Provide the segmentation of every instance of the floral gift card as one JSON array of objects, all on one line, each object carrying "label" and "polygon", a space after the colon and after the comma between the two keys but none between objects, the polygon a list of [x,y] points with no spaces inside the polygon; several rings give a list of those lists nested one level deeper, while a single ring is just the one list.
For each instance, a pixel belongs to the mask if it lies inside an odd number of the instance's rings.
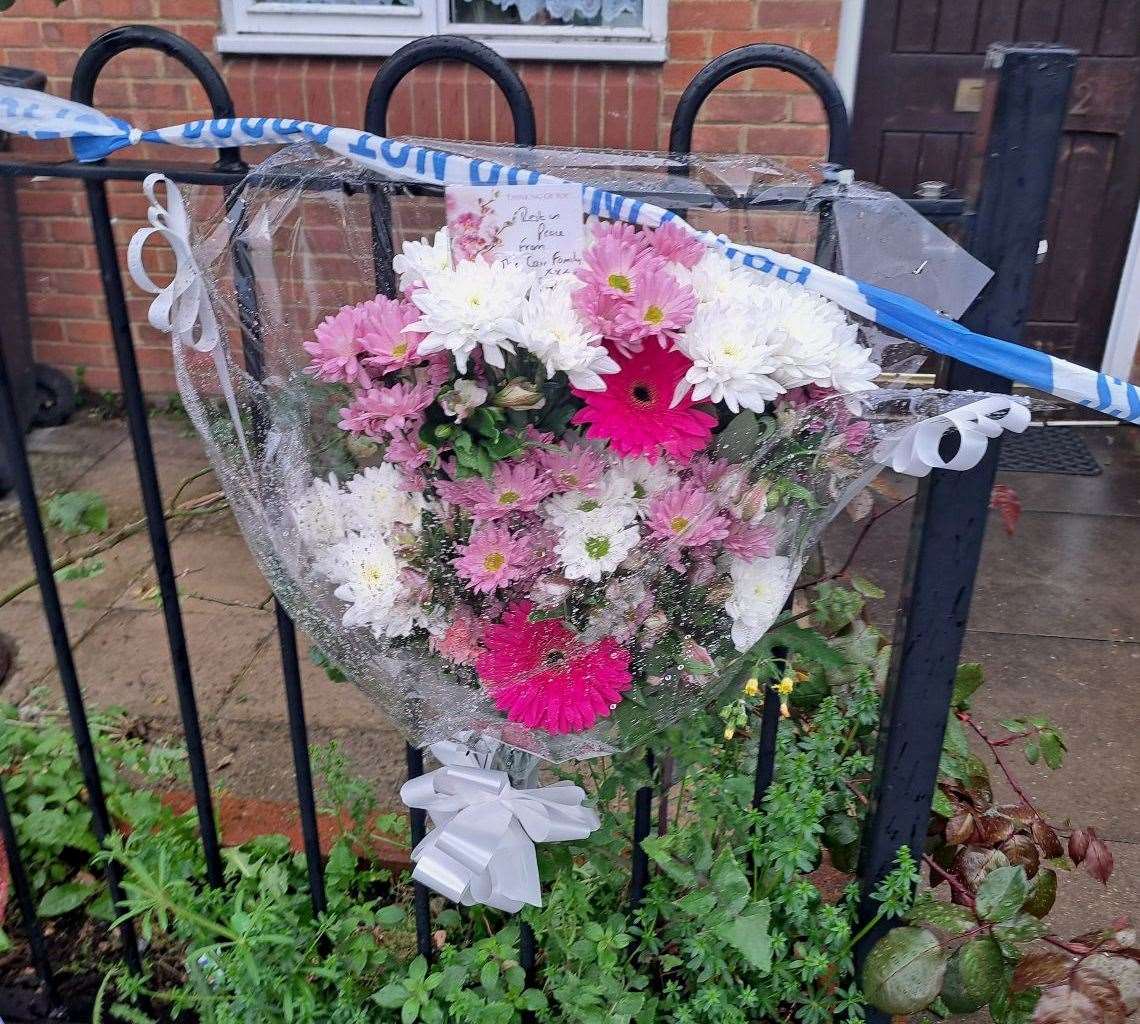
[{"label": "floral gift card", "polygon": [[584,240],[584,230],[580,186],[572,183],[553,185],[505,185],[483,186],[453,185],[447,187],[446,210],[453,258],[457,260],[485,259],[489,261],[502,260],[538,273],[571,273],[580,266]]}]

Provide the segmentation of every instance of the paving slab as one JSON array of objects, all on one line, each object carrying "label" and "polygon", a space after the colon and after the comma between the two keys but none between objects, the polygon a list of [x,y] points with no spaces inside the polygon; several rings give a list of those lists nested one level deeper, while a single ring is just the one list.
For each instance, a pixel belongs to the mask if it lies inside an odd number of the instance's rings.
[{"label": "paving slab", "polygon": [[[980,726],[995,738],[1006,735],[998,724],[1002,719],[1032,714],[1041,714],[1060,727],[1070,750],[1061,769],[1053,773],[1042,763],[1032,767],[1023,758],[1020,744],[1010,748],[1009,765],[1043,814],[1057,825],[1070,818],[1075,825],[1093,825],[1105,838],[1140,842],[1140,645],[969,632],[962,659],[981,662],[988,680],[973,702],[973,712]],[[1001,772],[991,769],[1003,800],[1016,800],[1009,787],[1001,784]],[[979,754],[991,765],[993,760],[979,748]]]},{"label": "paving slab", "polygon": [[[11,603],[0,609],[0,639],[6,642],[13,653],[13,664],[8,674],[0,684],[0,700],[19,704],[37,687],[45,684],[45,676],[54,675],[56,661],[50,635],[41,605],[36,601],[24,603]],[[80,643],[106,611],[98,608],[71,608],[65,610],[65,620],[72,645]]]},{"label": "paving slab", "polygon": [[172,544],[172,552],[175,568],[179,575],[179,591],[187,607],[209,607],[222,608],[233,605],[257,608],[265,606],[272,593],[241,534],[213,532],[202,529],[189,532],[182,530]]},{"label": "paving slab", "polygon": [[[157,609],[148,611],[114,609],[106,613],[83,638],[75,650],[76,669],[87,700],[95,707],[118,706],[144,718],[177,718],[178,706],[163,617]],[[184,613],[183,618],[199,710],[203,718],[212,715],[219,709],[236,676],[248,665],[273,628],[272,619],[260,613],[237,609],[225,609],[225,615]],[[58,696],[58,677],[52,672],[43,680]]]},{"label": "paving slab", "polygon": [[[306,719],[311,728],[340,729],[360,728],[385,731],[390,728],[381,710],[352,683],[331,681],[323,669],[313,664],[309,656],[309,641],[300,633],[298,641]],[[286,719],[280,652],[274,642],[258,652],[250,666],[237,681],[218,714],[218,718],[256,722],[280,722]]]}]

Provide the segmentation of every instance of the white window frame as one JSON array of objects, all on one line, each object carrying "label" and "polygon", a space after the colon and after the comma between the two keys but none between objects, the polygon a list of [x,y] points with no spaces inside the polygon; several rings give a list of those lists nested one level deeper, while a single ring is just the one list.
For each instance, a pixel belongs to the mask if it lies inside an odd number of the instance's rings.
[{"label": "white window frame", "polygon": [[643,0],[644,25],[640,27],[609,28],[605,27],[503,25],[451,21],[449,0],[417,0],[414,6],[377,5],[365,11],[359,5],[330,3],[304,6],[272,0],[221,0],[222,31],[216,38],[217,51],[228,54],[287,54],[325,56],[388,56],[412,39],[439,34],[459,34],[482,41],[506,58],[537,60],[663,62],[667,55],[667,0]]}]

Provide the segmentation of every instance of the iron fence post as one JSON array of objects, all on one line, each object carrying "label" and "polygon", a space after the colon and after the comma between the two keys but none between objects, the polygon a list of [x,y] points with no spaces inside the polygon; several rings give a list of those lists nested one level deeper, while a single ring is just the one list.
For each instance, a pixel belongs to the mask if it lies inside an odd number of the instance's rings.
[{"label": "iron fence post", "polygon": [[[920,486],[895,634],[892,662],[884,698],[870,806],[863,833],[859,871],[862,888],[861,922],[870,922],[878,908],[870,894],[891,870],[899,850],[906,845],[918,860],[927,830],[955,674],[963,642],[999,452],[996,440],[981,463],[967,474],[935,470]],[[963,319],[973,330],[1008,339],[1018,340],[1025,324],[1038,245],[1043,233],[1057,155],[1076,58],[1075,50],[1054,46],[993,46],[987,56],[989,91],[978,137],[986,139],[981,166],[981,186],[971,249],[996,275]],[[940,387],[1009,393],[1010,381],[947,359],[939,371]],[[858,965],[890,925],[880,921],[855,948]],[[884,1024],[889,1017],[872,1011],[869,1021]]]}]

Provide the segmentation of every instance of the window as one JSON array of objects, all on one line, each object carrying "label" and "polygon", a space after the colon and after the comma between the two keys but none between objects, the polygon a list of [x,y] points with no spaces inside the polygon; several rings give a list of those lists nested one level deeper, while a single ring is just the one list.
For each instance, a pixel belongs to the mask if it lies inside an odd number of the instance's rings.
[{"label": "window", "polygon": [[556,60],[615,60],[657,62],[665,60],[666,0],[222,0],[223,31],[216,41],[220,53],[287,53],[321,55],[381,56],[390,54],[409,40],[427,35],[455,33],[477,38],[509,58]]}]

